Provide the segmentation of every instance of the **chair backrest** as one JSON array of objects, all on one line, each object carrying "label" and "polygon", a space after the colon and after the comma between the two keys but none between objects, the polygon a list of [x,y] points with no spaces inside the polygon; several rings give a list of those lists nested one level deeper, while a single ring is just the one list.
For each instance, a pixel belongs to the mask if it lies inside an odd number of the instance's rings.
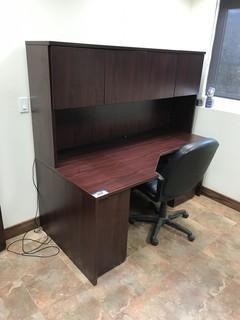
[{"label": "chair backrest", "polygon": [[165,180],[161,192],[161,201],[167,201],[174,198],[184,194],[187,192],[192,190],[202,179],[218,147],[219,143],[214,139],[207,138],[199,141],[193,142],[183,146],[183,147],[171,155],[166,166],[163,166],[159,172],[163,176]]}]

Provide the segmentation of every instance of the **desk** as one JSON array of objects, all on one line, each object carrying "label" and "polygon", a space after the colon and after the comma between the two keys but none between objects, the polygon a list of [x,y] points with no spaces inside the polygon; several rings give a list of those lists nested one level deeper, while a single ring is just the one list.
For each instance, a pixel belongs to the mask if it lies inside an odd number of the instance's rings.
[{"label": "desk", "polygon": [[[34,141],[38,187],[39,191],[40,222],[44,229],[56,242],[92,283],[96,284],[99,276],[123,262],[126,256],[130,192],[133,187],[156,177],[156,167],[160,156],[173,152],[185,144],[200,138],[191,134],[196,101],[201,75],[204,52],[122,47],[40,41],[26,43]],[[106,193],[99,197],[95,197],[104,189]]]},{"label": "desk", "polygon": [[[156,169],[159,158],[163,155],[173,152],[184,144],[204,138],[199,136],[185,133],[175,133],[133,138],[121,143],[107,144],[96,149],[73,154],[63,156],[57,169],[48,168],[37,160],[39,190],[42,198],[40,210],[46,212],[41,217],[41,222],[45,229],[87,277],[95,285],[99,276],[123,262],[126,258],[127,248],[128,221],[130,202],[130,190],[135,186],[157,177]],[[100,190],[105,190],[109,193],[101,197],[95,198],[92,194]],[[47,180],[47,185],[43,182]]]},{"label": "desk", "polygon": [[77,154],[68,154],[60,160],[59,166],[57,169],[64,177],[90,194],[92,194],[100,190],[106,190],[109,194],[104,197],[132,188],[135,186],[157,177],[156,169],[158,162],[160,156],[171,153],[186,144],[203,138],[196,135],[185,133],[177,132],[169,134],[142,135],[141,137],[131,138],[124,141],[101,145],[97,151],[96,147],[88,149]]}]

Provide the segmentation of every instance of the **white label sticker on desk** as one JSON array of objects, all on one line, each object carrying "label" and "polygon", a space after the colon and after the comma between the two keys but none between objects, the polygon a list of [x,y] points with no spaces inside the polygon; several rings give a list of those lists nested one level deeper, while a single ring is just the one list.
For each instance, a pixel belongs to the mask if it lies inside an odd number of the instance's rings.
[{"label": "white label sticker on desk", "polygon": [[99,191],[98,191],[92,194],[95,198],[98,198],[103,196],[109,193],[109,192],[105,190],[101,190]]}]

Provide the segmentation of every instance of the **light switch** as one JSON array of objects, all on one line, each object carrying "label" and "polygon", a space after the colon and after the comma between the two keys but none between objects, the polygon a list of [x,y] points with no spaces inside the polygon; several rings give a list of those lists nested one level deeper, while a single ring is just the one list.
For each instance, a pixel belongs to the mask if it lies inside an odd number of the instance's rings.
[{"label": "light switch", "polygon": [[29,111],[30,105],[30,101],[29,97],[19,97],[18,100],[19,112],[22,113],[28,113]]}]

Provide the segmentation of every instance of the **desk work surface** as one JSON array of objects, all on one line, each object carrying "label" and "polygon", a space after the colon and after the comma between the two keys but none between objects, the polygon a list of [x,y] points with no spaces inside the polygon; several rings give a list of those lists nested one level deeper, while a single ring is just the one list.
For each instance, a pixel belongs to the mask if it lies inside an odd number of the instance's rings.
[{"label": "desk work surface", "polygon": [[151,135],[146,135],[141,137],[129,138],[123,142],[107,144],[83,151],[76,154],[65,154],[62,158],[57,169],[63,176],[79,187],[91,194],[102,190],[106,190],[108,195],[130,188],[145,182],[153,178],[157,177],[156,169],[160,156],[170,153],[178,149],[185,144],[198,140],[203,139],[203,137],[187,133],[170,133],[172,134]]}]

